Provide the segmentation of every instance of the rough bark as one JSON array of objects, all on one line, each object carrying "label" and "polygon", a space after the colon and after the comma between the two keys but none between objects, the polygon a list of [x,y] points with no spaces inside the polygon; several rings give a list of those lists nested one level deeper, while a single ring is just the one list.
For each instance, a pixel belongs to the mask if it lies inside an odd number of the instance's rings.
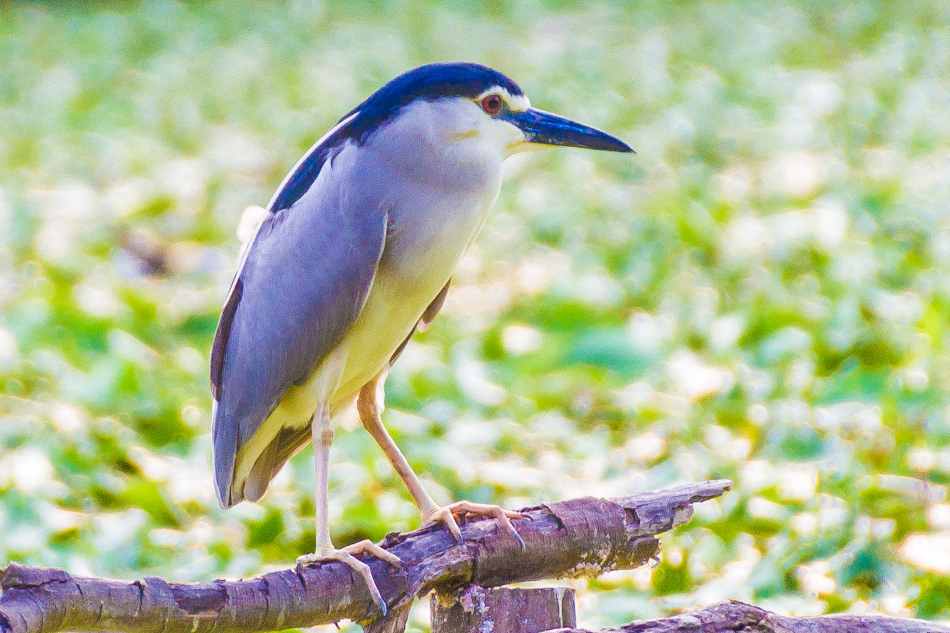
[{"label": "rough bark", "polygon": [[919,620],[907,619],[878,615],[832,615],[812,617],[793,617],[780,615],[737,601],[729,601],[700,610],[660,619],[633,622],[618,628],[611,628],[592,631],[584,629],[566,628],[550,630],[545,633],[871,633],[950,633],[950,626]]},{"label": "rough bark", "polygon": [[576,626],[575,596],[573,589],[565,587],[531,588],[520,588],[506,587],[486,589],[473,584],[448,594],[436,594],[430,602],[432,633],[483,633],[487,631],[510,633],[541,633],[555,628]]},{"label": "rough bark", "polygon": [[372,558],[365,559],[390,610],[387,618],[375,618],[377,611],[364,584],[344,565],[336,562],[274,572],[252,579],[188,584],[169,582],[155,577],[133,582],[73,577],[61,570],[31,568],[13,563],[7,567],[0,582],[0,633],[51,633],[55,631],[121,631],[129,633],[189,633],[281,630],[349,619],[365,623],[370,633],[400,632],[413,599],[434,590],[446,592],[466,584],[494,587],[520,581],[595,575],[614,569],[630,569],[654,559],[659,549],[656,535],[690,519],[693,504],[716,497],[732,487],[728,480],[717,480],[627,496],[610,500],[586,498],[537,506],[523,510],[527,518],[514,522],[525,543],[524,549],[492,520],[475,520],[462,526],[463,542],[458,545],[443,526],[429,526],[408,534],[390,534],[381,544],[405,562],[403,570],[388,569],[385,563]]}]

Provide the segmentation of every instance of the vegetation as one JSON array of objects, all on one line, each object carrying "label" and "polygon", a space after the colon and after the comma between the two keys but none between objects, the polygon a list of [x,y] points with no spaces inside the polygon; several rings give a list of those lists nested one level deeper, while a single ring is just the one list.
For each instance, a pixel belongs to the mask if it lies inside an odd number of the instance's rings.
[{"label": "vegetation", "polygon": [[[454,58],[488,63],[518,80],[537,106],[607,129],[637,148],[637,157],[558,150],[513,159],[496,211],[461,266],[442,316],[405,351],[388,382],[388,426],[439,502],[463,498],[515,506],[585,494],[607,496],[705,478],[732,477],[737,488],[667,539],[657,567],[578,582],[582,621],[601,626],[731,597],[789,613],[878,610],[927,618],[950,618],[950,338],[947,333],[950,304],[950,83],[950,5],[945,2],[654,2],[586,4],[538,0],[531,2],[267,3],[238,0],[206,3],[2,3],[0,18],[0,559],[130,579],[153,574],[181,580],[244,576],[290,563],[313,543],[312,467],[308,448],[283,471],[262,503],[221,511],[214,501],[210,465],[208,358],[211,339],[240,246],[234,230],[246,205],[264,204],[295,160],[343,114],[394,75],[420,63]],[[338,545],[419,525],[415,507],[374,442],[348,418],[334,445],[331,472],[331,525]],[[410,626],[427,631],[427,609],[419,608]]]}]

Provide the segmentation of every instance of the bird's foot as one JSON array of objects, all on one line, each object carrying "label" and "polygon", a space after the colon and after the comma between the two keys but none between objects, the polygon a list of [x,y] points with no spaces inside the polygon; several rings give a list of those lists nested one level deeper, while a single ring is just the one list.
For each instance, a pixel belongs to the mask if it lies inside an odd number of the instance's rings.
[{"label": "bird's foot", "polygon": [[368,565],[353,556],[362,553],[370,554],[394,567],[401,569],[404,563],[396,556],[369,540],[364,540],[357,543],[338,549],[330,547],[319,549],[315,553],[303,555],[297,558],[296,563],[298,568],[315,563],[329,561],[338,561],[347,565],[363,578],[374,601],[384,616],[387,612],[387,606],[380,593]]},{"label": "bird's foot", "polygon": [[520,519],[525,517],[521,513],[504,509],[497,505],[476,503],[468,501],[458,501],[443,507],[439,507],[423,515],[422,520],[424,524],[435,522],[441,522],[445,524],[457,542],[462,543],[461,532],[454,515],[465,516],[476,516],[491,517],[497,519],[502,528],[515,538],[522,550],[526,547],[524,541],[512,524],[510,519]]}]

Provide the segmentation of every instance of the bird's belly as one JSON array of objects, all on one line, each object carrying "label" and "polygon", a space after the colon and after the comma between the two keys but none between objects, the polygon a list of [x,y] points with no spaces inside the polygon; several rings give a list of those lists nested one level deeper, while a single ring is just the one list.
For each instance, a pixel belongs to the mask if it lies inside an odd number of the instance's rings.
[{"label": "bird's belly", "polygon": [[422,313],[438,292],[441,286],[430,292],[430,288],[409,288],[398,283],[398,279],[377,277],[373,289],[359,318],[341,344],[346,346],[346,362],[342,377],[332,399],[333,405],[349,399],[364,385],[382,371],[397,348],[409,335]]},{"label": "bird's belly", "polygon": [[256,459],[282,428],[301,428],[309,423],[319,402],[328,398],[331,415],[335,416],[347,408],[360,389],[384,369],[397,348],[410,334],[424,311],[447,282],[456,264],[478,232],[494,198],[490,198],[484,206],[473,204],[458,210],[443,225],[446,230],[427,232],[416,226],[407,232],[415,241],[388,240],[369,294],[360,315],[341,341],[321,362],[304,384],[292,386],[257,431],[251,440],[240,449],[236,462],[235,481],[245,481]]},{"label": "bird's belly", "polygon": [[486,195],[472,198],[460,205],[458,199],[453,201],[451,213],[434,213],[430,207],[425,214],[408,214],[394,218],[383,256],[364,308],[342,343],[347,346],[347,359],[342,378],[332,400],[338,402],[346,400],[384,369],[397,348],[410,334],[424,311],[447,283],[456,265],[478,233],[497,194],[497,189],[489,189]]}]

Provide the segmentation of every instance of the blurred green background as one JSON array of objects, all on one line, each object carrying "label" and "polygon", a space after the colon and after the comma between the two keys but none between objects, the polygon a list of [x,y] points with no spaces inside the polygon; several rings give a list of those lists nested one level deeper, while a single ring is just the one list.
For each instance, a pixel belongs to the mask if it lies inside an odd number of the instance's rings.
[{"label": "blurred green background", "polygon": [[[409,67],[436,60],[473,60],[495,66],[519,81],[536,106],[607,129],[637,148],[635,157],[560,149],[512,159],[497,209],[460,269],[442,314],[429,332],[415,338],[389,378],[386,422],[437,500],[491,501],[513,507],[585,494],[608,496],[712,477],[732,477],[737,487],[720,501],[702,504],[692,522],[664,538],[664,560],[656,567],[578,582],[581,622],[598,627],[733,597],[795,614],[875,610],[927,618],[950,618],[950,339],[950,4],[942,0],[911,2],[522,2],[236,2],[1,3],[0,8],[0,543],[0,559],[128,579],[157,574],[182,581],[243,576],[290,564],[313,543],[311,450],[293,459],[261,504],[218,510],[211,483],[208,360],[211,339],[240,247],[234,230],[246,205],[264,204],[301,153],[370,92]],[[339,431],[331,457],[331,525],[337,545],[418,527],[416,508],[367,433]],[[425,605],[414,610],[411,627],[428,630]]]}]

